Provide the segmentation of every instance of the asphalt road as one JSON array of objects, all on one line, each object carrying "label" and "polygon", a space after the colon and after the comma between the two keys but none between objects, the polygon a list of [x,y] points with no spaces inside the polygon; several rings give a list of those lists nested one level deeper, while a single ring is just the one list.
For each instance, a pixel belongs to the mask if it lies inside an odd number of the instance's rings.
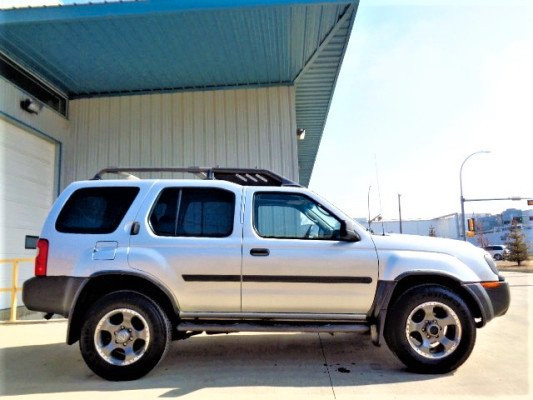
[{"label": "asphalt road", "polygon": [[531,329],[533,318],[533,274],[504,273],[511,285],[512,305],[507,315],[493,321],[478,332],[477,343],[469,360],[456,372],[444,375],[419,375],[407,372],[402,365],[386,347],[375,348],[366,335],[343,334],[332,336],[328,334],[238,334],[207,336],[203,335],[173,343],[171,350],[163,362],[146,377],[134,382],[107,382],[94,375],[83,363],[77,345],[67,346],[64,342],[66,322],[16,325],[0,325],[0,395],[7,396],[56,399],[132,399],[167,398],[202,399],[206,398],[257,399],[317,398],[326,399],[384,399],[393,398],[426,399],[490,398],[530,397],[532,392],[533,339]]}]

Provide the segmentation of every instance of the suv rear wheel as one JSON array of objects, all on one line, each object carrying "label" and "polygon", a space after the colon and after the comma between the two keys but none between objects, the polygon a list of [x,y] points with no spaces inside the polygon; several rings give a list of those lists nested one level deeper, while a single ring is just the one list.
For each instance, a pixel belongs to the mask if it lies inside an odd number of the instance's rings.
[{"label": "suv rear wheel", "polygon": [[449,289],[436,285],[421,285],[410,289],[400,295],[388,313],[385,331],[385,338],[389,347],[410,370],[421,373],[445,373],[457,368],[466,361],[474,346],[476,335],[476,330],[472,314],[463,300]]},{"label": "suv rear wheel", "polygon": [[109,294],[101,298],[87,311],[86,318],[81,330],[80,347],[83,358],[91,370],[101,377],[112,381],[137,379],[143,376],[155,367],[167,351],[171,339],[170,324],[167,317],[157,304],[142,294],[130,291],[117,291]]}]

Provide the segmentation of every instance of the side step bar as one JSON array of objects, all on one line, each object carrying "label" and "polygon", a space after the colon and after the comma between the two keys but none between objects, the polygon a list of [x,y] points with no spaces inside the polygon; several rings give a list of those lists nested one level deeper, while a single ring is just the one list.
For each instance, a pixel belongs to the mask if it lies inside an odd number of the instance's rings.
[{"label": "side step bar", "polygon": [[340,332],[369,332],[370,326],[363,324],[343,324],[339,323],[325,324],[299,324],[277,323],[270,323],[266,324],[262,323],[244,322],[220,323],[197,321],[199,322],[182,322],[177,325],[177,330],[181,332],[191,331],[202,332],[218,332],[222,333],[241,332],[325,332],[329,333]]}]

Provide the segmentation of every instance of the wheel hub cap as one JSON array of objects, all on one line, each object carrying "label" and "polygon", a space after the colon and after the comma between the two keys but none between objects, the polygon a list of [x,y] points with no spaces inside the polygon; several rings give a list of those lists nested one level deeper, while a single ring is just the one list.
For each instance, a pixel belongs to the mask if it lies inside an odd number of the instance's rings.
[{"label": "wheel hub cap", "polygon": [[426,331],[430,337],[438,337],[439,332],[441,329],[441,327],[436,323],[428,323],[427,328],[426,326]]},{"label": "wheel hub cap", "polygon": [[131,339],[131,335],[129,331],[124,328],[117,331],[115,333],[115,341],[120,344],[123,344],[127,342]]},{"label": "wheel hub cap", "polygon": [[419,305],[414,308],[409,315],[406,322],[405,332],[408,343],[414,351],[426,358],[433,359],[438,359],[446,357],[455,351],[460,342],[462,333],[462,327],[459,319],[457,315],[451,307],[441,302],[427,302]]},{"label": "wheel hub cap", "polygon": [[137,361],[145,354],[150,343],[150,331],[149,326],[145,318],[138,312],[134,310],[126,308],[121,308],[110,311],[101,318],[96,327],[94,333],[94,344],[97,352],[102,359],[113,365],[123,366],[131,364]]}]

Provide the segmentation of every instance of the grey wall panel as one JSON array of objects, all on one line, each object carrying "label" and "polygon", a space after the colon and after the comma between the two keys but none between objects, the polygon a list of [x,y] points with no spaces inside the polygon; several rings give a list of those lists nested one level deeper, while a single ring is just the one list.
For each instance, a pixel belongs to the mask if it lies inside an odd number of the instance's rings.
[{"label": "grey wall panel", "polygon": [[[265,88],[189,92],[82,99],[70,101],[70,136],[66,143],[65,172],[64,184],[77,180],[89,178],[98,170],[107,166],[223,166],[267,168],[294,180],[298,180],[298,166],[296,136],[295,95],[293,87],[281,86]],[[172,177],[168,174],[153,174],[152,177]]]}]

